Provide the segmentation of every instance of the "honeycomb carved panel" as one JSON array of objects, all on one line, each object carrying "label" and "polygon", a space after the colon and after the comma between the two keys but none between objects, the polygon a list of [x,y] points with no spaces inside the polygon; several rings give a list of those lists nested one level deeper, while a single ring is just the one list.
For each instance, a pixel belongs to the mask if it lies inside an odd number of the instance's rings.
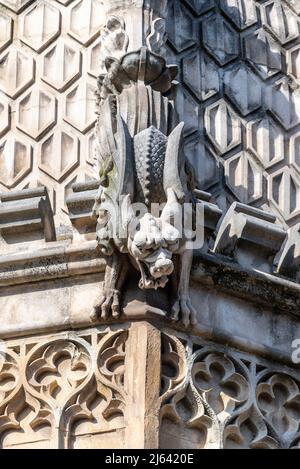
[{"label": "honeycomb carved panel", "polygon": [[56,98],[52,95],[34,87],[31,91],[18,101],[17,108],[17,127],[25,133],[37,140],[55,124],[56,120]]},{"label": "honeycomb carved panel", "polygon": [[69,30],[69,35],[71,36],[83,45],[87,45],[93,41],[99,34],[100,28],[103,24],[104,17],[101,13],[103,12],[103,3],[99,0],[81,0],[71,7],[70,13]]},{"label": "honeycomb carved panel", "polygon": [[31,3],[32,3],[32,0],[1,0],[0,3],[3,7],[6,7],[10,9],[14,12],[16,13],[20,13],[23,9]]},{"label": "honeycomb carved panel", "polygon": [[245,38],[245,47],[247,60],[255,69],[264,80],[276,74],[282,70],[282,58],[280,45],[274,41],[272,37],[263,30],[259,30],[254,35],[252,34]]},{"label": "honeycomb carved panel", "polygon": [[[107,55],[112,32],[119,36],[116,26],[118,20],[124,37],[124,48],[129,44],[123,19],[115,19],[108,22],[103,1],[97,0],[0,0],[0,140],[1,144],[0,159],[0,191],[45,185],[49,192],[56,219],[56,225],[70,223],[66,214],[65,198],[73,182],[85,182],[86,178],[99,177],[92,169],[94,150],[92,134],[95,120],[95,104],[94,92],[101,59],[101,51]],[[99,45],[99,41],[105,44],[105,52]],[[91,51],[93,51],[93,60],[91,65]]]},{"label": "honeycomb carved panel", "polygon": [[35,62],[33,58],[14,47],[10,47],[0,58],[0,83],[1,91],[3,92],[11,98],[15,98],[19,95],[32,84],[34,80]]},{"label": "honeycomb carved panel", "polygon": [[[56,129],[54,133],[47,137],[41,144],[39,148],[39,167],[47,174],[59,182],[65,178],[67,174],[71,172],[79,163],[79,140],[74,134]],[[60,161],[58,161],[57,155],[60,155]]]},{"label": "honeycomb carved panel", "polygon": [[[263,197],[241,197],[258,206],[269,206],[281,223],[289,226],[300,221],[298,210],[285,209],[274,192],[274,173],[287,169],[292,181],[299,181],[298,137],[300,130],[300,73],[299,2],[292,0],[270,0],[266,1],[246,0],[169,0],[167,4],[168,62],[179,64],[177,108],[181,119],[185,121],[185,135],[187,139],[187,152],[195,165],[196,178],[201,188],[212,191],[214,196],[226,198],[229,204],[241,191],[234,188],[234,178],[224,185],[224,174],[233,160],[240,168],[244,159],[239,156],[242,152],[264,178]],[[10,132],[31,146],[33,163],[21,178],[5,177],[9,182],[0,181],[0,191],[11,188],[34,187],[42,180],[52,194],[58,220],[65,206],[64,199],[72,181],[83,182],[92,169],[93,158],[94,92],[97,74],[103,70],[103,59],[109,47],[117,47],[116,54],[122,55],[128,46],[128,32],[123,18],[107,19],[102,0],[0,0],[0,137],[2,141],[10,140]],[[41,162],[41,145],[47,141],[66,143],[56,145],[62,154],[56,154],[57,164]],[[244,175],[237,185],[245,184],[248,176]],[[285,207],[293,206],[293,202],[286,202]],[[249,194],[246,185],[243,194]]]},{"label": "honeycomb carved panel", "polygon": [[21,17],[21,28],[20,37],[23,42],[38,52],[40,52],[57,37],[60,31],[60,22],[61,18],[59,10],[47,1],[40,1],[31,9],[25,12]]},{"label": "honeycomb carved panel", "polygon": [[[239,200],[274,213],[279,223],[287,227],[300,222],[300,214],[298,210],[298,200],[300,111],[300,13],[299,0],[223,0],[208,2],[197,2],[186,0],[168,1],[170,17],[167,26],[170,62],[176,62],[180,67],[179,80],[184,90],[179,89],[177,107],[180,119],[186,122],[186,152],[195,167],[197,183],[201,189],[211,192],[214,198],[224,206],[229,206],[233,200]],[[175,10],[181,18],[174,27]],[[201,135],[199,144],[196,136],[198,131]],[[214,159],[206,157],[214,154]]]},{"label": "honeycomb carved panel", "polygon": [[269,198],[278,209],[284,218],[288,220],[292,219],[300,213],[300,180],[298,175],[290,168],[286,167],[272,174],[270,179],[269,194]]},{"label": "honeycomb carved panel", "polygon": [[235,147],[241,143],[241,126],[239,118],[228,104],[223,100],[219,101],[206,108],[205,123],[206,131],[214,146],[222,153],[224,153]]},{"label": "honeycomb carved panel", "polygon": [[221,8],[226,16],[233,21],[237,28],[241,30],[245,29],[251,26],[257,22],[256,4],[254,0],[220,0]]},{"label": "honeycomb carved panel", "polygon": [[248,124],[248,147],[260,160],[264,168],[268,168],[283,160],[285,152],[284,145],[284,136],[282,130],[269,118],[265,118]]},{"label": "honeycomb carved panel", "polygon": [[241,153],[233,156],[226,160],[224,164],[225,170],[226,184],[240,202],[247,204],[255,201],[262,196],[262,170],[261,168],[250,154],[246,152]]},{"label": "honeycomb carved panel", "polygon": [[184,82],[194,94],[204,100],[209,98],[219,92],[219,83],[218,68],[214,62],[203,54],[193,53],[193,54],[183,59],[183,68]]},{"label": "honeycomb carved panel", "polygon": [[63,91],[74,81],[80,76],[81,66],[81,53],[66,42],[61,39],[49,50],[43,55],[43,74],[42,79],[58,91]]},{"label": "honeycomb carved panel", "polygon": [[281,44],[285,44],[290,41],[297,38],[299,34],[299,26],[298,21],[296,16],[293,12],[285,3],[280,0],[273,0],[265,4],[264,4],[262,8],[264,20],[266,25],[270,30],[277,38]]},{"label": "honeycomb carved panel", "polygon": [[212,15],[211,17],[203,21],[202,25],[203,31],[203,45],[207,50],[215,59],[218,63],[222,66],[238,57],[240,49],[239,44],[239,38],[237,33],[221,15]]}]

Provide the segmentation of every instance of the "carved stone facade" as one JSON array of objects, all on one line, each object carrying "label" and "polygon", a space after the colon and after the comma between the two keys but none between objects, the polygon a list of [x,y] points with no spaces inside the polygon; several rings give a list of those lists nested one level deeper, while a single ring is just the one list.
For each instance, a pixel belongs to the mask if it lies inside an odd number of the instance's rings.
[{"label": "carved stone facade", "polygon": [[195,167],[201,188],[213,193],[223,207],[235,200],[272,212],[284,226],[291,226],[299,222],[299,194],[300,186],[298,157],[300,121],[299,64],[300,39],[299,32],[299,7],[297,1],[214,0],[210,1],[172,0],[167,3],[169,11],[167,24],[169,55],[180,67],[180,82],[182,86],[177,104],[179,115],[186,121],[187,154]]},{"label": "carved stone facade", "polygon": [[[187,448],[300,448],[300,206],[300,133],[299,8],[298,0],[0,0],[0,448]],[[192,222],[191,229],[202,242],[192,250],[187,235],[179,232],[176,223],[187,205]],[[113,211],[123,231],[114,235]],[[145,212],[135,213],[135,204],[143,204]],[[161,204],[158,213],[152,213],[152,204]],[[194,223],[200,213],[201,224]]]}]

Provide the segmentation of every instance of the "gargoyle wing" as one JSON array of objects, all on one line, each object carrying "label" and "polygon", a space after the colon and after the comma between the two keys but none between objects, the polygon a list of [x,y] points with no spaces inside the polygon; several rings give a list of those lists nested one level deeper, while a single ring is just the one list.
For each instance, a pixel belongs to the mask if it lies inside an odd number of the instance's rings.
[{"label": "gargoyle wing", "polygon": [[115,137],[116,150],[113,154],[113,169],[109,175],[109,184],[105,192],[113,200],[118,203],[125,195],[129,195],[133,201],[134,191],[134,160],[132,140],[128,130],[127,126],[121,117],[117,116],[117,130]]}]

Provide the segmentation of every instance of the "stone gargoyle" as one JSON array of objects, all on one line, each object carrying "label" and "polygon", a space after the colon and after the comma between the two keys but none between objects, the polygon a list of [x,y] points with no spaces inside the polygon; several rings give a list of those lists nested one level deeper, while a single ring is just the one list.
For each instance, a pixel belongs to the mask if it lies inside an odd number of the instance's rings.
[{"label": "stone gargoyle", "polygon": [[170,316],[174,321],[181,320],[185,326],[196,323],[196,314],[189,297],[189,280],[193,254],[192,250],[186,248],[186,241],[183,231],[178,228],[178,220],[182,221],[184,204],[193,206],[194,201],[191,170],[185,158],[182,147],[184,123],[175,124],[175,114],[169,96],[172,91],[175,68],[166,66],[164,59],[143,47],[140,51],[128,53],[120,60],[108,58],[106,65],[109,73],[99,78],[98,109],[98,122],[96,128],[97,154],[100,170],[100,186],[93,212],[98,216],[97,237],[102,254],[107,255],[107,265],[101,295],[91,315],[91,319],[117,317],[120,313],[120,298],[130,264],[140,272],[139,288],[144,289],[164,288],[169,280],[172,286],[172,310]]}]

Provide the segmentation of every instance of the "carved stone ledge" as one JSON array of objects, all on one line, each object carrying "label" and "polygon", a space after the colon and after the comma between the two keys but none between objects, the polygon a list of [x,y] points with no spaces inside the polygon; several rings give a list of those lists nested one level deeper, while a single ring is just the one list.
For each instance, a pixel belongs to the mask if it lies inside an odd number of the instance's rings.
[{"label": "carved stone ledge", "polygon": [[93,214],[93,208],[97,192],[99,185],[99,181],[91,181],[84,183],[77,183],[72,186],[73,193],[67,197],[66,202],[69,212],[69,216],[72,223],[78,229],[82,228],[86,231],[95,231],[96,227],[96,218]]},{"label": "carved stone ledge", "polygon": [[1,193],[0,198],[1,202],[0,207],[0,232],[3,237],[11,242],[11,238],[19,234],[22,235],[22,240],[26,241],[26,234],[31,233],[44,238],[46,242],[55,241],[56,237],[52,210],[47,189],[44,187],[33,189],[26,189],[19,191],[14,191],[7,193]]},{"label": "carved stone ledge", "polygon": [[220,253],[227,256],[234,257],[238,247],[238,243],[246,241],[268,250],[275,254],[279,250],[284,239],[285,234],[283,229],[275,224],[276,220],[275,216],[271,214],[247,205],[236,202],[234,202],[229,209],[217,228],[217,236],[213,250],[216,253]]}]

